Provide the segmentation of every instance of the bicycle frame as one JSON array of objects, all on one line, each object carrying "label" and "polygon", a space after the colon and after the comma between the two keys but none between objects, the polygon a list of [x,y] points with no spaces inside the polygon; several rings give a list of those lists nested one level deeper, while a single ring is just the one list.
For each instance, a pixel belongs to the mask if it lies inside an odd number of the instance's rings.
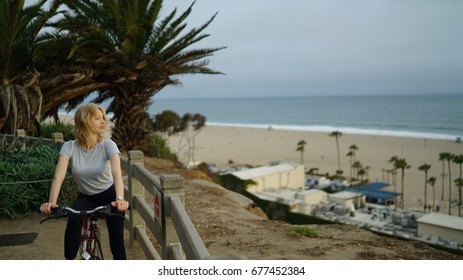
[{"label": "bicycle frame", "polygon": [[[80,250],[80,255],[82,259],[87,260],[102,260],[104,259],[100,241],[100,235],[99,228],[96,222],[99,218],[94,214],[88,216],[85,210],[80,212],[83,220],[83,230],[81,243]],[[87,222],[90,221],[90,223]]]}]

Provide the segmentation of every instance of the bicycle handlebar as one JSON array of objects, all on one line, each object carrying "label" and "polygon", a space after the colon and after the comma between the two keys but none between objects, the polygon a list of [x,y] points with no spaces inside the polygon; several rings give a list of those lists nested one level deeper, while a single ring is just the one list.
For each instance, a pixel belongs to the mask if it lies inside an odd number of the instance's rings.
[{"label": "bicycle handlebar", "polygon": [[57,219],[65,217],[69,215],[69,214],[84,215],[102,214],[105,216],[119,216],[123,218],[126,216],[116,213],[112,212],[113,207],[109,204],[110,205],[99,206],[93,209],[89,210],[76,210],[70,207],[60,207],[62,208],[56,207],[51,209],[52,211],[52,215],[40,221],[40,225],[41,224],[46,221],[52,219]]}]

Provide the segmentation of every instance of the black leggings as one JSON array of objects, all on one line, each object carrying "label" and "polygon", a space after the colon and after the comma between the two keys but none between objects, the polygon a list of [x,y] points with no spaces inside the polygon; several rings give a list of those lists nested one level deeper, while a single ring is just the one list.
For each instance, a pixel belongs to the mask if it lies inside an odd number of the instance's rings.
[{"label": "black leggings", "polygon": [[[123,218],[115,216],[105,218],[108,231],[111,252],[114,260],[127,260],[124,243],[124,220]],[[80,216],[76,215],[70,215],[67,223],[64,241],[64,255],[66,259],[75,259],[80,246],[82,226],[82,220]],[[100,193],[93,195],[85,195],[80,193],[78,197],[74,202],[72,208],[79,210],[89,210],[99,206],[107,205],[114,201],[116,196],[114,185],[108,189]]]}]

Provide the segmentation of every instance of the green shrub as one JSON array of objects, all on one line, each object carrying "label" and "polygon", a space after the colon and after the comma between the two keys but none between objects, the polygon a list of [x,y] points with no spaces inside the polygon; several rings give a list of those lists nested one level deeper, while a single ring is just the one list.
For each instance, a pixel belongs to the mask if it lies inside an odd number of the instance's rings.
[{"label": "green shrub", "polygon": [[313,237],[318,237],[318,232],[317,230],[304,225],[294,225],[289,229],[289,233],[292,234],[299,234],[308,237],[315,238]]},{"label": "green shrub", "polygon": [[[37,211],[40,204],[44,202],[48,201],[48,196],[59,152],[59,147],[51,145],[41,145],[39,146],[27,146],[23,149],[16,147],[6,150],[2,148],[3,152],[0,156],[0,217],[7,217],[14,218],[21,214],[25,214]],[[60,201],[68,205],[75,196],[77,188],[73,187],[74,191],[69,192],[69,188],[74,184],[71,179],[66,179],[62,187],[62,195]]]},{"label": "green shrub", "polygon": [[167,144],[167,141],[160,136],[156,134],[152,134],[149,139],[149,148],[146,154],[147,156],[152,157],[160,158],[170,160],[176,162],[177,160],[177,156],[173,153],[171,151]]},{"label": "green shrub", "polygon": [[64,123],[60,123],[54,124],[48,123],[46,124],[42,124],[41,127],[41,135],[42,137],[51,139],[52,137],[52,133],[60,132],[63,133],[64,142],[65,141],[71,140],[76,139],[75,138],[72,132],[74,128],[74,124]]}]

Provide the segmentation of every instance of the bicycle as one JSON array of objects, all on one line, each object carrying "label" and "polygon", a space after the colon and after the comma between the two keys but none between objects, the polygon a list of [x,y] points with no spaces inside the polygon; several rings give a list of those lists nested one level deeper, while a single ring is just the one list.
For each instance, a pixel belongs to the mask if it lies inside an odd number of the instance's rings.
[{"label": "bicycle", "polygon": [[126,216],[112,212],[112,205],[106,205],[104,206],[99,206],[90,210],[76,210],[70,207],[54,208],[52,210],[52,215],[40,221],[40,224],[48,220],[66,217],[70,214],[77,215],[81,215],[83,224],[82,229],[80,251],[81,260],[104,260],[103,253],[100,241],[100,231],[97,223],[98,219],[104,218],[110,216],[118,216],[122,218]]}]

